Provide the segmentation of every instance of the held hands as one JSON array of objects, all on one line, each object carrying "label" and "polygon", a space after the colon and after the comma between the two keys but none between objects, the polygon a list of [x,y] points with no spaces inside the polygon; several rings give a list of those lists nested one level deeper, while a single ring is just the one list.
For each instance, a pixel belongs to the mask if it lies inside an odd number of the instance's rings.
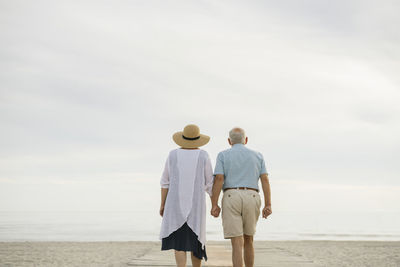
[{"label": "held hands", "polygon": [[216,218],[219,216],[221,209],[218,205],[216,205],[212,207],[211,211],[211,215],[215,217]]},{"label": "held hands", "polygon": [[262,217],[266,219],[267,219],[268,216],[272,214],[272,212],[271,205],[267,205],[269,206],[265,206],[262,211]]},{"label": "held hands", "polygon": [[[218,205],[214,206],[213,206],[211,210],[211,215],[217,218],[219,216],[221,209]],[[164,206],[160,206],[160,208],[159,213],[162,218],[164,211]]]}]

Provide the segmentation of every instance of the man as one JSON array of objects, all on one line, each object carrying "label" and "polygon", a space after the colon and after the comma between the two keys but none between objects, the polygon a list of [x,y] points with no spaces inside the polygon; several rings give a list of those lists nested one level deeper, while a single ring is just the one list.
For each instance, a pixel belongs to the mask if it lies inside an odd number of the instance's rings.
[{"label": "man", "polygon": [[218,154],[214,173],[215,177],[212,193],[212,204],[211,215],[218,218],[221,209],[218,205],[219,196],[222,188],[223,190],[222,207],[222,220],[225,239],[231,239],[233,267],[243,267],[243,251],[244,253],[244,261],[246,267],[254,267],[254,254],[253,239],[256,229],[256,225],[260,214],[261,200],[259,193],[258,180],[261,180],[265,201],[265,206],[262,211],[263,218],[267,218],[272,213],[271,206],[271,199],[270,186],[263,156],[261,153],[252,150],[245,147],[248,140],[243,129],[239,128],[233,128],[229,133],[228,141],[232,148],[223,151]]}]

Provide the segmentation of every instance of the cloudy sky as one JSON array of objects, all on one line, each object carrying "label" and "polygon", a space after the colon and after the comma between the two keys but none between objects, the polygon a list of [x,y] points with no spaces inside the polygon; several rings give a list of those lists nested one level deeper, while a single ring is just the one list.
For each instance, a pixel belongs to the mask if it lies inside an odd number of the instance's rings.
[{"label": "cloudy sky", "polygon": [[117,210],[136,209],[138,204],[149,203],[157,210],[159,194],[159,180],[166,156],[175,145],[170,137],[189,123],[196,123],[212,140],[204,148],[211,156],[214,164],[218,152],[229,147],[226,140],[229,129],[235,126],[243,126],[249,138],[249,147],[264,153],[270,175],[275,210],[356,210],[399,211],[400,193],[400,33],[398,29],[400,5],[397,1],[166,1],[0,1],[0,210]]}]

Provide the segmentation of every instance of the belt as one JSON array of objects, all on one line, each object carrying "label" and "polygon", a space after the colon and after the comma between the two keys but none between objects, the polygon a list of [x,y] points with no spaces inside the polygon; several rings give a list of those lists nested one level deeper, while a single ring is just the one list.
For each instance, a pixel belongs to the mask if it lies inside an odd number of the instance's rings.
[{"label": "belt", "polygon": [[253,190],[259,192],[259,190],[254,188],[244,187],[237,187],[233,188],[226,188],[222,191],[226,192],[224,191],[232,189],[249,190]]}]

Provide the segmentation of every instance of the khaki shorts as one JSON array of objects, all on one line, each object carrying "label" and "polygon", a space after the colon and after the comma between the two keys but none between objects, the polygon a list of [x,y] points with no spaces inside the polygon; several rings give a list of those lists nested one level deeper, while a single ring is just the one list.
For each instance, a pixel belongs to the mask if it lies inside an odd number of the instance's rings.
[{"label": "khaki shorts", "polygon": [[233,237],[245,235],[253,236],[256,231],[256,225],[260,215],[261,199],[259,193],[253,190],[245,189],[246,190],[238,189],[231,189],[224,192],[222,200],[222,221],[224,233],[224,238],[227,239]]}]

